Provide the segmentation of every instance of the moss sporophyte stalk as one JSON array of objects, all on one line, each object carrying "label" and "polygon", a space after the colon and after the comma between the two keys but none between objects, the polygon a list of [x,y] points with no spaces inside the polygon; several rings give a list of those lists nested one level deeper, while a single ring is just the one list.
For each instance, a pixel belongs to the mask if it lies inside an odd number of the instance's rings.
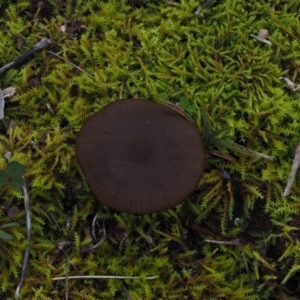
[{"label": "moss sporophyte stalk", "polygon": [[[0,75],[1,90],[14,86],[17,92],[12,98],[5,97],[4,115],[0,127],[0,169],[5,172],[0,201],[0,229],[12,239],[1,239],[0,299],[10,299],[15,292],[21,275],[24,254],[28,246],[23,190],[12,186],[14,176],[5,171],[10,162],[17,162],[25,169],[24,177],[31,206],[31,229],[30,254],[23,284],[19,292],[19,299],[185,299],[225,298],[230,299],[298,299],[300,292],[299,281],[299,176],[297,172],[288,198],[283,196],[299,138],[300,102],[298,90],[300,57],[298,35],[299,30],[298,1],[237,1],[233,0],[209,1],[183,0],[179,1],[95,1],[16,1],[4,1],[0,7],[0,67],[16,60],[44,38],[52,42],[15,67]],[[115,211],[97,201],[76,158],[75,147],[78,133],[90,117],[112,103],[128,98],[143,99],[168,108],[195,127],[203,139],[206,153],[204,171],[192,194],[184,201],[168,210],[140,216]],[[56,280],[52,278],[101,275],[122,276],[127,279],[84,279]],[[243,226],[235,226],[237,218],[243,221]],[[148,148],[142,148],[140,154],[147,155]],[[123,170],[115,169],[119,176]],[[181,178],[188,178],[187,171]]]}]

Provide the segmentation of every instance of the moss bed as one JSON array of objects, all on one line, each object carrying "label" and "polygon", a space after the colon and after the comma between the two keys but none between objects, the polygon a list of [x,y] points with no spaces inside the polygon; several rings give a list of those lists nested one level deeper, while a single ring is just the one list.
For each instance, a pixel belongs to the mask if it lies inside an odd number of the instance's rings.
[{"label": "moss bed", "polygon": [[[13,68],[0,75],[1,88],[16,87],[17,93],[5,106],[4,117],[0,125],[0,170],[7,166],[6,154],[11,153],[10,161],[16,161],[24,166],[32,218],[30,254],[23,284],[20,290],[19,299],[242,299],[300,299],[300,175],[296,176],[290,196],[283,197],[299,137],[300,115],[300,94],[290,89],[281,76],[300,83],[300,32],[299,3],[295,0],[231,0],[211,1],[196,15],[197,8],[206,1],[184,0],[164,1],[26,0],[20,1],[4,1],[0,8],[0,67],[15,60],[44,37],[52,41],[48,47],[34,54],[17,68]],[[139,98],[159,102],[161,94],[167,102],[182,106],[203,132],[203,107],[207,111],[213,130],[224,129],[221,138],[272,157],[268,160],[208,146],[204,174],[196,191],[184,203],[164,212],[141,216],[115,212],[95,201],[75,157],[76,135],[88,117],[109,103],[124,98]],[[26,246],[26,214],[22,190],[6,187],[1,193],[0,206],[9,200],[20,212],[12,218],[3,207],[0,211],[0,225],[18,221],[19,226],[6,229],[14,238],[0,241],[0,299],[13,299],[21,274]],[[86,279],[52,280],[66,276],[105,275],[142,277],[137,279]],[[253,38],[262,29],[268,29],[270,45]],[[212,154],[212,149],[226,152],[220,157]],[[74,67],[51,53],[55,53],[83,70]],[[150,281],[147,276],[159,276]]]}]

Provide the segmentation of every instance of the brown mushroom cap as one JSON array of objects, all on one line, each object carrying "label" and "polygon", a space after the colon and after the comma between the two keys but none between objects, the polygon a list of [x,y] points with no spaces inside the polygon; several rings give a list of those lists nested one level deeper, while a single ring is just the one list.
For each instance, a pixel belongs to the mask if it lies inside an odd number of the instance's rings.
[{"label": "brown mushroom cap", "polygon": [[181,115],[171,108],[151,102],[135,99],[125,99],[109,104],[89,118],[79,133],[76,145],[76,155],[86,177],[87,182],[96,198],[103,204],[118,211],[136,214],[143,214],[161,211],[174,206],[184,200],[194,191],[198,184],[204,167],[204,150],[201,136],[195,127]]}]

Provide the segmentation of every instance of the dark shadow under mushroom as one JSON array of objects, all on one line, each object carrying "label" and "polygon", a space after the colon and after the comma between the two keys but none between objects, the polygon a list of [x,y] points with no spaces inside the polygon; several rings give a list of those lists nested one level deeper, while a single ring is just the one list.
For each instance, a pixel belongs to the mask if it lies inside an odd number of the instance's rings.
[{"label": "dark shadow under mushroom", "polygon": [[103,204],[118,211],[136,214],[143,214],[157,212],[170,208],[186,199],[197,187],[204,167],[204,152],[202,139],[196,127],[177,112],[169,107],[146,101],[135,99],[124,99],[109,104],[89,118],[79,133],[76,145],[76,155],[86,177],[87,182],[96,198]]}]

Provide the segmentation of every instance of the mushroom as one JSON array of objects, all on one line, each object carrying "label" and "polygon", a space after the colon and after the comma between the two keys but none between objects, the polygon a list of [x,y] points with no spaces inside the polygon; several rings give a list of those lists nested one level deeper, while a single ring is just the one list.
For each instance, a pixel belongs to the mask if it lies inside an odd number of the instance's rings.
[{"label": "mushroom", "polygon": [[186,199],[196,188],[204,168],[204,160],[205,154],[201,137],[196,127],[180,114],[171,108],[151,102],[135,99],[124,99],[109,104],[89,118],[80,131],[76,144],[76,155],[87,182],[97,200],[101,203],[117,211],[135,214],[146,214],[165,210],[174,206]]}]

